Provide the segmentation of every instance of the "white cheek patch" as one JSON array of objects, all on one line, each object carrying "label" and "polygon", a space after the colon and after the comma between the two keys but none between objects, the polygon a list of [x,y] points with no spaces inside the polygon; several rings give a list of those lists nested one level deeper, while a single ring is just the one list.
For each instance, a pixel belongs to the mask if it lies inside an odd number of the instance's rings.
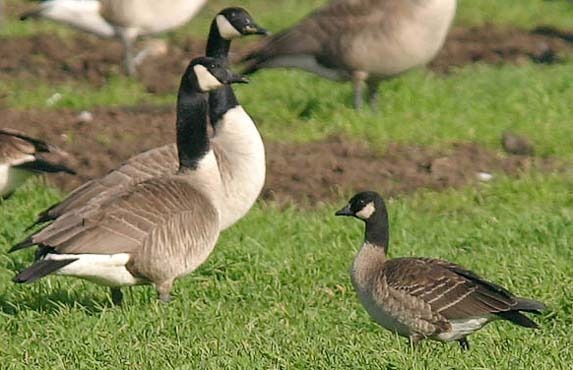
[{"label": "white cheek patch", "polygon": [[236,38],[241,36],[241,34],[227,19],[227,18],[222,15],[216,15],[216,21],[217,27],[222,38],[229,40]]},{"label": "white cheek patch", "polygon": [[370,202],[358,212],[355,214],[360,218],[365,220],[370,218],[370,217],[375,211],[376,210],[373,202]]},{"label": "white cheek patch", "polygon": [[203,92],[207,92],[222,87],[223,85],[218,79],[209,72],[207,68],[202,65],[194,65],[194,71],[197,77],[197,80],[200,88]]}]

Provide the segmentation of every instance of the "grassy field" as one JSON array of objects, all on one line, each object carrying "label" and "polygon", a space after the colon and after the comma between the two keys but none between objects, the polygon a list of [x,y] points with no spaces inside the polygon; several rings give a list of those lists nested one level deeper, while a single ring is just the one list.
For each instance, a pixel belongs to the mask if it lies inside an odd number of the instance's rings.
[{"label": "grassy field", "polygon": [[[198,271],[177,283],[172,304],[159,304],[151,287],[128,289],[124,307],[112,307],[107,289],[77,280],[56,277],[28,286],[15,286],[9,279],[32,260],[31,251],[9,255],[5,251],[22,237],[36,213],[59,199],[63,195],[36,179],[6,201],[0,203],[0,291],[0,369],[91,369],[95,368],[186,369],[571,369],[573,358],[573,291],[573,172],[549,174],[529,173],[517,179],[498,177],[491,183],[455,191],[438,192],[420,191],[415,194],[390,200],[392,256],[433,256],[458,262],[521,295],[542,300],[550,309],[537,319],[543,329],[534,332],[497,322],[470,338],[472,350],[462,354],[457,346],[427,342],[416,352],[404,341],[374,324],[355,298],[347,271],[363,237],[360,222],[332,216],[345,203],[345,198],[311,211],[259,203],[241,222],[223,234],[213,255]],[[497,149],[500,133],[509,128],[531,137],[540,156],[556,155],[569,164],[573,159],[573,129],[571,109],[573,98],[573,60],[554,65],[478,66],[463,68],[446,77],[421,70],[384,84],[379,113],[353,111],[350,106],[351,88],[298,72],[273,71],[255,76],[251,84],[237,89],[244,106],[256,118],[266,139],[310,142],[336,132],[365,141],[382,150],[391,140],[439,147],[458,140],[473,140]],[[101,90],[81,85],[54,86],[35,81],[0,81],[0,95],[10,93],[4,104],[19,109],[45,109],[45,100],[56,91],[63,91],[64,99],[50,109],[139,104],[173,104],[174,95],[155,96],[146,93],[139,83],[117,76]],[[573,29],[573,4],[565,0],[460,0],[457,24],[475,25],[486,21],[529,28],[542,23]],[[265,27],[276,30],[293,22],[324,1],[282,0],[273,5],[261,0],[241,1]],[[72,33],[67,29],[47,23],[23,24],[10,21],[0,37],[20,37],[42,32]],[[201,36],[213,13],[231,2],[213,0],[195,23],[167,37],[177,40],[188,32]]]}]

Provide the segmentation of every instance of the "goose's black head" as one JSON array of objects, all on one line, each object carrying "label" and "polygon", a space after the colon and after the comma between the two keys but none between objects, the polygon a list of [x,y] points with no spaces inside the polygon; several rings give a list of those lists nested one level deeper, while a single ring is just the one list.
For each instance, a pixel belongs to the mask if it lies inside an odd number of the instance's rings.
[{"label": "goose's black head", "polygon": [[215,18],[215,22],[220,35],[223,39],[230,40],[243,36],[250,35],[270,35],[269,31],[257,25],[249,13],[245,9],[238,7],[228,7],[219,12]]},{"label": "goose's black head", "polygon": [[382,248],[387,252],[389,241],[389,232],[388,215],[384,201],[378,193],[369,191],[359,193],[352,197],[347,205],[343,208],[334,214],[338,216],[352,216],[364,221],[366,225],[365,232],[365,242]]},{"label": "goose's black head", "polygon": [[351,198],[346,206],[335,213],[336,216],[352,216],[365,221],[373,220],[377,216],[386,216],[386,209],[385,204],[382,198],[378,193],[371,191],[365,191],[367,192],[362,192],[355,195]]},{"label": "goose's black head", "polygon": [[215,58],[204,57],[200,57],[192,60],[186,70],[182,78],[182,86],[188,86],[202,92],[208,92],[233,83],[248,83],[248,79],[244,76],[234,73],[224,65],[224,63]]}]

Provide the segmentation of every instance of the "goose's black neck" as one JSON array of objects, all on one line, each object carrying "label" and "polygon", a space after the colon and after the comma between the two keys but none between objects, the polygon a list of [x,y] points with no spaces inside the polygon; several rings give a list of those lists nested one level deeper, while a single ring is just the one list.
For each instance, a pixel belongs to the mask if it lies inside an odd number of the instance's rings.
[{"label": "goose's black neck", "polygon": [[216,17],[211,24],[207,43],[206,52],[206,56],[218,59],[226,64],[230,47],[231,41],[226,39],[222,37],[217,26]]},{"label": "goose's black neck", "polygon": [[365,221],[366,225],[365,230],[365,242],[373,245],[377,247],[383,248],[385,255],[388,251],[389,239],[389,226],[388,217],[386,209],[380,209],[373,213],[369,219]]},{"label": "goose's black neck", "polygon": [[184,169],[196,169],[199,162],[209,150],[209,139],[206,116],[207,112],[207,96],[195,86],[182,82],[178,93],[177,108],[177,143],[180,171]]},{"label": "goose's black neck", "polygon": [[[209,92],[209,116],[211,124],[214,127],[229,110],[239,105],[237,99],[231,86],[227,85],[219,89]],[[206,51],[206,55],[217,59],[225,64],[228,64],[228,57],[231,41],[223,38],[220,34],[215,18],[211,24]]]}]

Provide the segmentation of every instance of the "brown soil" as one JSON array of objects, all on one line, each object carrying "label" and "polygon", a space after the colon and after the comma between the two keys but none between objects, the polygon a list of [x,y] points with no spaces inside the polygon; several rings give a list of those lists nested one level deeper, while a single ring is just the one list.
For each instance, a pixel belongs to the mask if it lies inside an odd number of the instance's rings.
[{"label": "brown soil", "polygon": [[[502,154],[491,151],[472,143],[458,143],[445,150],[437,150],[411,145],[391,144],[384,153],[379,153],[361,144],[337,136],[318,142],[302,144],[291,144],[266,142],[268,177],[262,197],[282,203],[294,201],[311,205],[337,197],[342,193],[364,189],[376,189],[387,195],[393,195],[412,192],[419,188],[442,189],[461,186],[477,182],[479,172],[514,175],[532,169],[547,171],[555,169],[559,164],[554,160]],[[57,175],[49,179],[65,190],[69,190],[94,177],[102,175],[136,153],[174,141],[173,132],[174,113],[170,110],[140,107],[128,109],[98,109],[93,111],[94,121],[87,123],[80,122],[77,113],[71,110],[51,111],[36,111],[0,110],[0,128],[11,127],[46,140],[68,151],[74,159],[69,164],[77,169],[79,176]]]},{"label": "brown soil", "polygon": [[[102,40],[78,31],[73,37],[65,39],[53,35],[43,34],[27,38],[0,39],[0,79],[14,79],[41,80],[51,83],[59,83],[73,81],[85,82],[98,87],[103,85],[109,77],[121,71],[120,61],[122,52],[119,42],[112,40]],[[550,63],[555,61],[558,55],[573,50],[572,35],[557,30],[542,28],[531,32],[510,28],[501,28],[491,24],[478,27],[466,28],[458,27],[453,29],[442,52],[430,66],[432,70],[443,72],[455,67],[477,62],[492,63],[520,63],[532,59],[538,62]],[[203,53],[205,42],[188,38],[177,45],[171,45],[168,52],[165,56],[147,59],[139,69],[139,76],[150,93],[175,92],[181,74],[190,58]],[[252,38],[236,55],[240,54],[258,41]]]},{"label": "brown soil", "polygon": [[501,27],[491,24],[487,24],[482,26],[469,28],[457,27],[451,30],[443,49],[429,67],[434,71],[447,72],[453,68],[479,62],[491,64],[498,64],[507,63],[520,64],[532,60],[539,63],[553,63],[559,60],[559,56],[564,53],[571,53],[573,49],[573,34],[562,31],[549,27],[539,27],[532,31],[526,31],[513,28]]}]

